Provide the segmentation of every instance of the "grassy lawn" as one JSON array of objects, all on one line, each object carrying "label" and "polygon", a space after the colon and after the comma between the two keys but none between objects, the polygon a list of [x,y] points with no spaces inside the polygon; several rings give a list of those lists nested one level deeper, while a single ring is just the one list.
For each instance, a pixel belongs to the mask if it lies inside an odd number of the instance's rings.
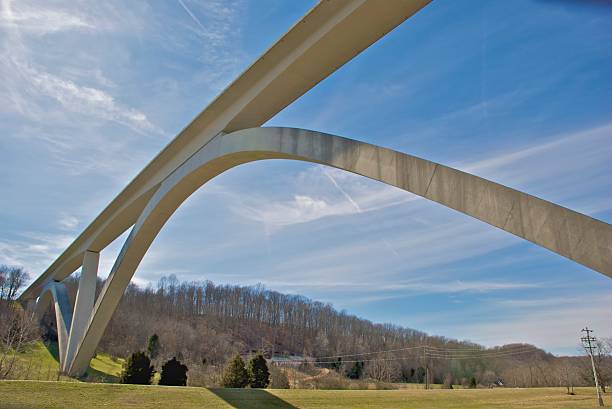
[{"label": "grassy lawn", "polygon": [[[57,380],[59,369],[57,343],[52,343],[45,345],[42,341],[38,341],[31,346],[26,351],[17,354],[14,372],[12,377],[16,379],[45,380]],[[98,353],[95,358],[91,360],[90,365],[87,371],[87,379],[98,382],[117,382],[122,368],[123,359],[118,359],[102,353]],[[72,381],[76,380],[64,376],[60,376],[60,380]]]},{"label": "grassy lawn", "polygon": [[[563,388],[455,390],[352,390],[348,391],[312,390],[255,390],[211,389],[187,387],[169,387],[57,382],[21,381],[0,381],[0,407],[4,409],[47,408],[77,409],[116,408],[281,408],[294,408],[441,408],[519,408],[523,409],[540,408],[595,408],[596,404],[593,388],[576,388],[577,396],[566,395]],[[606,396],[606,406],[612,405],[612,398]]]}]

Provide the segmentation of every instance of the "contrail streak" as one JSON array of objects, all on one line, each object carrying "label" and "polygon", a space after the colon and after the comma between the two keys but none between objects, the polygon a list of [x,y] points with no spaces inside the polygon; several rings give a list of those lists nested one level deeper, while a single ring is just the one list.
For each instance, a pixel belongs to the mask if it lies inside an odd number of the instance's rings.
[{"label": "contrail streak", "polygon": [[363,213],[363,212],[359,205],[353,199],[345,190],[341,188],[334,178],[329,174],[325,168],[322,168],[323,172],[329,179],[332,183],[338,190],[353,206],[357,211],[359,213]]},{"label": "contrail streak", "polygon": [[178,2],[182,7],[188,14],[197,25],[201,28],[203,32],[204,32],[208,31],[206,29],[200,21],[191,11],[184,3],[182,0],[178,0]]},{"label": "contrail streak", "polygon": [[[363,211],[356,201],[347,193],[327,171],[323,166],[322,168],[323,172],[338,190],[352,205],[356,209],[358,213],[362,214]],[[382,240],[386,246],[396,257],[400,257],[399,253],[390,244],[387,239],[383,238]]]}]

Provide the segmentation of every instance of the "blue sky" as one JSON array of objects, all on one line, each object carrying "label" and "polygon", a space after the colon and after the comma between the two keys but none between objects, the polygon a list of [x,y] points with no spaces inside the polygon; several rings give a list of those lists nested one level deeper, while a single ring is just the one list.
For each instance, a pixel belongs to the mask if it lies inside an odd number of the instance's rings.
[{"label": "blue sky", "polygon": [[[530,342],[556,353],[578,353],[579,330],[589,324],[599,336],[612,336],[612,280],[488,225],[400,190],[330,168],[283,161],[253,162],[230,171],[201,188],[176,212],[155,241],[133,279],[140,284],[155,283],[161,275],[174,274],[180,279],[239,284],[263,283],[269,289],[302,294],[377,322],[390,322],[441,335],[493,345],[510,342]],[[0,213],[0,262],[25,266],[34,276],[42,272],[163,146],[241,72],[315,3],[310,1],[253,1],[79,2],[0,1]],[[462,169],[612,223],[612,9],[599,2],[529,0],[510,2],[436,0],[272,119],[267,125],[300,127],[328,132],[388,147]],[[106,276],[125,236],[103,251],[100,276]]]}]

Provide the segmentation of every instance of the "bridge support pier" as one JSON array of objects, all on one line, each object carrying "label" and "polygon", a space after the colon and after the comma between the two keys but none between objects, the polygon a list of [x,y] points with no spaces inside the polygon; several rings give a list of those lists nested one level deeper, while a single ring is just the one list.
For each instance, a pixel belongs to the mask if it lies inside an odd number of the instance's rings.
[{"label": "bridge support pier", "polygon": [[68,336],[72,318],[72,310],[66,288],[62,282],[50,281],[44,288],[36,304],[36,312],[38,316],[43,312],[43,308],[51,302],[54,304],[54,308],[56,320],[58,341],[58,345],[60,364],[60,369],[66,359],[66,353],[68,341]]},{"label": "bridge support pier", "polygon": [[99,260],[99,253],[87,250],[84,254],[82,269],[80,277],[78,290],[75,302],[68,340],[65,360],[62,364],[62,370],[70,375],[74,375],[71,370],[72,362],[78,345],[83,338],[86,329],[92,314],[95,298],[96,283]]}]

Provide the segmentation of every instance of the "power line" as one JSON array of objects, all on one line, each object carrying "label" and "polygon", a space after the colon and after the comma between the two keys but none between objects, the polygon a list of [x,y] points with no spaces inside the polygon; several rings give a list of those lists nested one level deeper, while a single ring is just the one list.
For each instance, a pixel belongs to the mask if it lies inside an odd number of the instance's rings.
[{"label": "power line", "polygon": [[[534,347],[525,347],[503,351],[487,351],[479,353],[463,354],[454,352],[450,353],[444,353],[440,350],[434,351],[430,350],[426,346],[410,347],[410,349],[422,349],[424,354],[428,357],[436,359],[459,360],[465,359],[488,358],[499,358],[536,352],[539,350]],[[287,364],[307,363],[320,364],[336,364],[340,358],[361,355],[401,351],[406,349],[402,349],[381,351],[377,352],[371,352],[360,354],[355,354],[339,355],[327,357],[323,357],[308,359],[286,361]],[[415,355],[406,356],[385,358],[357,359],[345,360],[341,360],[342,363],[373,362],[378,361],[394,361],[414,359]],[[336,360],[320,360],[322,359],[335,358],[339,358]]]},{"label": "power line", "polygon": [[511,356],[515,355],[519,355],[536,352],[538,349],[526,349],[528,350],[516,351],[511,351],[500,353],[483,354],[473,355],[463,355],[441,354],[437,355],[429,354],[430,357],[434,358],[454,360],[461,359],[487,358],[495,358]]},{"label": "power line", "polygon": [[420,346],[416,346],[387,350],[375,351],[360,353],[349,354],[339,355],[326,356],[314,358],[315,359],[323,359],[340,358],[357,356],[370,355],[386,353],[393,352],[397,352],[409,350],[419,349],[425,347],[421,345]]},{"label": "power line", "polygon": [[489,350],[481,348],[446,348],[427,345],[420,345],[416,346],[406,347],[401,348],[385,350],[374,351],[359,353],[324,356],[313,358],[314,359],[328,359],[337,358],[354,357],[387,353],[421,349],[431,350],[433,352],[445,352],[486,353],[508,352],[509,351],[515,349],[529,348],[536,349],[535,347],[524,345],[517,345],[509,347],[503,350]]}]

